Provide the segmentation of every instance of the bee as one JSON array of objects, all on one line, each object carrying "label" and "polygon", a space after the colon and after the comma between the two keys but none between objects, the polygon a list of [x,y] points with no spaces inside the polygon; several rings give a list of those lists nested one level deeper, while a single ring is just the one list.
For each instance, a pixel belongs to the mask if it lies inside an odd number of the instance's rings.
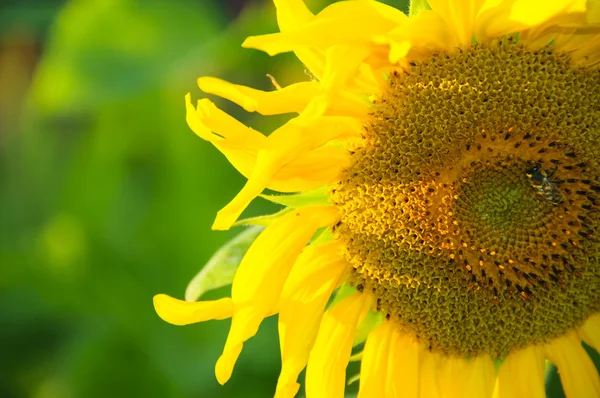
[{"label": "bee", "polygon": [[528,168],[525,172],[532,187],[536,189],[537,193],[550,203],[556,205],[563,203],[564,199],[562,194],[556,185],[562,181],[551,180],[557,170],[558,166],[549,173],[543,171],[540,163],[536,163],[536,164]]}]

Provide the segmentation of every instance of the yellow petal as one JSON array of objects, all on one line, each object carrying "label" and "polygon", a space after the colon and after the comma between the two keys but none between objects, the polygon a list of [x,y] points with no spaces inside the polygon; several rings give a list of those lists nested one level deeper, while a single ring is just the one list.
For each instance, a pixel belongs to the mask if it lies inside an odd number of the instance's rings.
[{"label": "yellow petal", "polygon": [[[273,297],[278,297],[285,281],[294,262],[310,238],[317,229],[333,224],[339,217],[337,210],[332,207],[304,207],[276,221],[258,236],[256,240],[248,250],[238,269],[233,282],[232,297],[237,307],[238,303],[272,301]],[[266,285],[271,287],[266,289]]]},{"label": "yellow petal", "polygon": [[371,1],[373,2],[368,2],[370,6],[384,18],[388,19],[396,24],[401,24],[405,22],[409,17],[399,9],[389,5],[375,1]]},{"label": "yellow petal", "polygon": [[310,81],[293,84],[280,89],[268,92],[230,83],[213,77],[202,77],[198,79],[198,85],[202,91],[225,98],[241,106],[248,112],[257,112],[263,115],[274,115],[295,112],[301,112],[304,108],[317,93],[319,87],[319,83]]},{"label": "yellow petal", "polygon": [[248,48],[255,48],[266,52],[271,55],[307,47],[316,49],[325,50],[335,45],[348,45],[355,47],[362,45],[369,46],[372,36],[384,34],[394,28],[397,24],[392,17],[383,16],[377,9],[364,0],[354,2],[340,2],[330,5],[320,13],[311,21],[293,30],[260,36],[248,37],[242,46]]},{"label": "yellow petal", "polygon": [[439,382],[440,355],[423,349],[422,354],[420,384],[420,396],[424,398],[442,398]]},{"label": "yellow petal", "polygon": [[[340,90],[339,92],[333,93],[325,114],[332,116],[348,116],[359,119],[365,118],[371,110],[370,108],[370,104],[365,96],[345,90]],[[374,87],[372,83],[369,83],[369,87]],[[353,85],[356,81],[356,78],[353,82]],[[364,66],[365,64],[360,65]]]},{"label": "yellow petal", "polygon": [[218,212],[212,227],[215,230],[226,230],[230,228],[253,199],[261,193],[268,185],[277,170],[275,164],[278,159],[277,155],[271,151],[262,150],[257,153],[256,164],[248,180],[243,188],[234,198],[234,199]]},{"label": "yellow petal", "polygon": [[173,298],[164,294],[157,294],[153,299],[155,310],[162,319],[167,322],[176,325],[184,325],[212,320],[218,320],[231,317],[233,313],[233,304],[231,298],[225,298],[213,301],[189,302]]},{"label": "yellow petal", "polygon": [[312,245],[306,248],[299,257],[286,282],[280,298],[279,329],[280,341],[282,356],[282,367],[277,386],[275,398],[293,398],[299,386],[297,382],[298,375],[306,365],[310,350],[313,346],[322,316],[326,305],[343,272],[348,268],[348,264],[343,260],[339,242],[329,242],[318,245]]},{"label": "yellow petal", "polygon": [[310,354],[306,374],[306,392],[307,398],[340,398],[344,397],[345,377],[345,371],[350,357],[352,345],[357,326],[364,319],[371,305],[371,299],[369,295],[357,293],[344,299],[327,311],[323,317],[315,343]]},{"label": "yellow petal", "polygon": [[196,108],[194,108],[191,102],[191,94],[186,94],[186,119],[190,127],[197,135],[206,140],[212,142],[223,140],[223,139],[239,148],[258,150],[265,146],[267,138],[259,132],[246,126],[216,107],[214,103],[206,99],[199,100]]},{"label": "yellow petal", "polygon": [[[299,0],[275,0],[274,2],[277,9],[277,17],[280,31],[284,33],[296,31],[314,20],[314,16],[307,8],[303,1]],[[299,60],[306,66],[317,79],[321,80],[326,66],[325,54],[322,50],[310,48],[297,48],[294,51]],[[354,80],[353,85],[363,92],[368,89],[372,89],[376,81],[367,69],[361,68],[360,73]],[[394,8],[374,2],[370,2],[364,5],[370,5],[375,11],[391,20],[399,18],[405,14]]]},{"label": "yellow petal", "polygon": [[408,50],[410,54],[421,57],[441,51],[455,51],[459,44],[447,24],[438,13],[428,10],[424,10],[415,17],[410,18],[402,25],[389,32],[387,36],[392,43],[398,43],[393,45],[394,54],[390,54],[387,58],[391,58],[395,61],[399,61],[399,52],[408,51],[406,47],[411,46]]},{"label": "yellow petal", "polygon": [[544,0],[516,0],[510,9],[509,20],[521,23],[531,27],[539,25],[558,15],[572,13],[585,13],[587,0],[556,0],[552,1]]},{"label": "yellow petal", "polygon": [[[243,341],[253,336],[256,332],[259,324],[266,315],[250,307],[243,307],[238,310],[234,309],[230,331],[227,341],[222,354],[217,361],[215,368],[215,374],[218,381],[221,385],[225,384],[230,378],[234,367],[241,352],[243,347]],[[229,337],[233,336],[232,331],[235,331],[238,335],[243,332],[247,335],[245,339],[241,341],[235,340]],[[256,319],[260,319],[257,325]]]},{"label": "yellow petal", "polygon": [[600,353],[600,315],[594,315],[589,318],[579,330],[579,334],[586,343],[592,347],[598,352]]},{"label": "yellow petal", "polygon": [[[279,27],[281,32],[289,32],[300,28],[313,20],[314,16],[306,6],[302,0],[273,0],[277,10],[277,18]],[[299,60],[310,70],[313,75],[320,79],[322,75],[325,66],[325,57],[322,51],[315,49],[304,48],[293,51]]]},{"label": "yellow petal", "polygon": [[322,110],[310,110],[308,106],[298,118],[294,118],[271,134],[269,138],[269,149],[258,151],[255,167],[244,187],[231,202],[218,212],[212,228],[218,230],[227,229],[234,223],[250,202],[264,190],[273,180],[274,175],[286,165],[303,154],[320,147],[333,140],[352,137],[357,135],[360,129],[354,119],[339,117],[319,117]]},{"label": "yellow petal", "polygon": [[392,360],[388,371],[390,375],[389,383],[391,388],[394,393],[392,396],[411,398],[418,398],[420,385],[420,346],[412,337],[395,332],[393,342],[390,348],[390,356]]},{"label": "yellow petal", "polygon": [[465,394],[465,397],[491,397],[492,395],[496,377],[496,371],[493,363],[489,355],[484,354],[475,358],[470,361],[470,375],[467,383],[470,394]]},{"label": "yellow petal", "polygon": [[394,360],[390,347],[394,338],[394,325],[390,322],[384,321],[370,333],[366,341],[361,363],[360,382],[358,398],[383,397],[387,397],[391,398],[396,397],[395,391],[389,388],[387,384],[392,384],[392,380],[399,375],[393,375],[388,364]]},{"label": "yellow petal", "polygon": [[[372,51],[366,48],[356,48],[345,46],[333,46],[326,52],[326,68],[322,77],[320,90],[324,92],[336,92],[344,88],[350,79],[356,75],[362,63]],[[378,86],[373,86],[370,90],[378,90]]]},{"label": "yellow petal", "polygon": [[[263,158],[271,156],[271,161],[275,165],[269,164],[269,159],[262,159],[263,164],[257,165],[258,153],[269,146],[269,140],[260,133],[247,127],[216,107],[213,103],[206,99],[199,101],[197,110],[191,103],[191,98],[189,93],[186,97],[187,119],[192,130],[202,138],[212,142],[241,174],[250,179],[254,171],[256,177],[225,212],[231,212],[228,222],[237,217],[234,211],[241,212],[255,195],[265,188],[286,192],[295,192],[313,189],[321,185],[329,183],[336,178],[339,170],[347,165],[347,161],[340,151],[335,149],[319,150],[315,153],[311,153],[311,149],[323,145],[324,141],[318,141],[311,146],[311,140],[305,140],[308,146],[299,146],[287,145],[292,149],[296,149],[295,153],[286,153],[273,157],[264,151]],[[316,122],[311,130],[334,127],[333,134],[327,136],[333,139],[341,139],[357,134],[356,123],[341,122],[342,119],[350,120],[354,118],[330,116]],[[349,109],[358,114],[366,114],[368,108],[365,103],[355,105],[359,102],[351,97],[346,101],[334,101],[339,113],[345,114]],[[227,87],[227,83],[215,80],[209,80],[209,85]],[[222,89],[228,93],[242,86],[233,86]],[[333,157],[328,158],[324,156],[324,152],[334,152]],[[318,170],[317,174],[310,176],[308,170]],[[323,135],[312,133],[312,135],[322,139]],[[337,165],[332,164],[333,160],[338,161]],[[268,171],[262,174],[261,168]],[[218,228],[227,228],[228,226],[218,226]],[[320,164],[313,163],[325,160]]]},{"label": "yellow petal", "polygon": [[212,143],[224,154],[233,166],[245,176],[249,176],[255,166],[257,151],[267,146],[267,137],[252,129],[247,127],[216,107],[213,103],[206,99],[200,100],[196,109],[191,102],[191,95],[186,94],[186,119],[189,126],[198,136]]},{"label": "yellow petal", "polygon": [[391,64],[397,64],[402,59],[406,57],[413,45],[408,41],[399,42],[395,40],[391,40],[389,44],[390,46],[390,50],[388,58]]},{"label": "yellow petal", "polygon": [[473,26],[475,18],[485,0],[464,0],[460,1],[452,0],[428,0],[428,4],[431,6],[432,10],[442,17],[450,28],[456,38],[454,41],[463,49],[471,45],[473,34]]},{"label": "yellow petal", "polygon": [[484,40],[523,31],[532,28],[537,27],[545,23],[555,24],[561,21],[552,19],[570,14],[579,14],[583,17],[585,16],[586,0],[557,0],[553,1],[539,0],[511,0],[507,1],[491,0],[487,0],[481,9],[476,21],[475,26],[476,37],[480,40]]},{"label": "yellow petal", "polygon": [[571,53],[571,61],[575,64],[585,67],[589,68],[600,63],[600,36],[596,34],[596,36],[592,38],[588,38],[588,42]]},{"label": "yellow petal", "polygon": [[465,375],[466,359],[452,356],[445,356],[441,358],[439,371],[440,389],[444,398],[462,398],[462,383],[460,379]]},{"label": "yellow petal", "polygon": [[229,379],[235,363],[244,342],[256,333],[260,324],[265,317],[274,312],[283,286],[296,259],[307,242],[317,229],[335,222],[338,216],[336,210],[331,207],[305,207],[277,219],[259,235],[242,260],[234,278],[232,289],[232,298],[234,305],[231,328],[221,357],[217,363],[216,371],[218,380],[223,383]]},{"label": "yellow petal", "polygon": [[545,350],[548,359],[554,363],[557,367],[565,393],[568,398],[577,398],[600,397],[600,378],[594,365],[582,346],[579,338],[576,333],[571,333],[566,336],[557,339],[546,345]]},{"label": "yellow petal", "polygon": [[279,27],[282,32],[294,30],[308,23],[313,20],[314,16],[306,6],[303,0],[273,0],[277,10],[277,19]]},{"label": "yellow petal", "polygon": [[545,387],[545,373],[544,375],[545,361],[544,352],[541,346],[531,346],[508,355],[500,367],[495,389],[495,398],[511,398],[515,397],[546,398]]},{"label": "yellow petal", "polygon": [[280,192],[299,192],[311,190],[331,183],[339,179],[339,174],[341,170],[350,166],[350,158],[347,150],[339,147],[327,146],[306,153],[297,157],[284,166],[275,176],[268,188],[275,189]]},{"label": "yellow petal", "polygon": [[443,359],[443,363],[440,372],[440,384],[442,396],[450,398],[485,398],[492,397],[493,389],[495,381],[495,369],[490,357],[484,354],[471,359],[452,357],[447,357]]},{"label": "yellow petal", "polygon": [[566,13],[558,14],[536,26],[524,32],[519,35],[519,42],[523,43],[529,50],[535,51],[547,45],[551,42],[555,43],[556,39],[560,39],[563,35],[575,35],[579,36],[581,32],[578,31],[577,27],[584,28],[587,23],[587,15],[583,12],[576,12],[574,13]]}]

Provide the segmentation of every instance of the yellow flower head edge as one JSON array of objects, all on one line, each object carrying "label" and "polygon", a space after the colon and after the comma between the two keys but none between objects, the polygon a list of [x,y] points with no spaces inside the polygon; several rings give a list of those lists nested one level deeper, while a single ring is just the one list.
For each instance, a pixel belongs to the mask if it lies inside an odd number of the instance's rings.
[{"label": "yellow flower head edge", "polygon": [[[195,106],[186,95],[187,123],[198,136],[214,144],[248,181],[236,197],[218,213],[213,229],[230,229],[247,205],[266,188],[285,193],[325,190],[333,194],[331,201],[307,202],[268,220],[268,226],[256,239],[241,262],[233,280],[232,297],[214,301],[185,302],[163,295],[155,296],[155,310],[167,322],[179,325],[232,317],[230,333],[216,368],[217,378],[222,384],[228,380],[245,341],[255,334],[263,318],[278,313],[282,368],[276,391],[277,397],[293,397],[298,391],[297,375],[306,367],[306,393],[308,397],[343,397],[346,369],[358,329],[369,319],[369,312],[385,310],[378,294],[372,295],[355,271],[345,229],[360,208],[348,209],[349,199],[333,192],[340,184],[340,177],[359,162],[353,156],[356,150],[365,151],[365,125],[376,125],[377,101],[389,94],[391,75],[408,76],[419,63],[472,51],[474,43],[494,49],[506,37],[516,38],[523,54],[533,54],[551,44],[552,52],[566,56],[571,69],[596,73],[600,59],[600,1],[537,1],[527,0],[459,1],[432,0],[408,17],[395,8],[373,1],[338,1],[315,15],[300,1],[275,1],[280,33],[249,37],[242,46],[262,50],[272,55],[292,50],[315,78],[266,92],[204,76],[197,81],[202,90],[240,104],[245,110],[266,115],[294,113],[298,115],[267,136],[240,123],[203,98]],[[500,358],[483,352],[468,359],[426,346],[389,311],[383,321],[372,324],[362,354],[359,397],[382,396],[474,396],[483,397],[544,396],[544,361],[548,359],[558,367],[567,397],[600,396],[600,382],[597,373],[581,342],[600,349],[600,317],[596,311],[561,335],[511,350]],[[334,291],[350,282],[357,290],[327,306]],[[376,233],[373,222],[360,224],[361,233],[366,236]],[[307,246],[314,234],[324,229],[333,231]],[[504,359],[498,367],[493,366],[496,359]],[[361,187],[354,178],[351,187]]]}]

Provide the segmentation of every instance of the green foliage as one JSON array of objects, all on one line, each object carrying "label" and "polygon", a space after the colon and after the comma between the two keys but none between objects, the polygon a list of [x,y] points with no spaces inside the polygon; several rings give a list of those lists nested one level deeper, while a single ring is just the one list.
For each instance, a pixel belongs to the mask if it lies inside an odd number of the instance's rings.
[{"label": "green foliage", "polygon": [[[262,4],[247,8],[232,21],[226,3],[206,1],[76,0],[48,12],[48,36],[39,36],[43,46],[19,127],[2,133],[0,164],[0,334],[3,345],[0,366],[0,395],[15,398],[191,397],[195,396],[264,397],[272,394],[280,367],[275,322],[267,319],[258,336],[247,343],[231,381],[224,387],[217,384],[213,369],[227,335],[228,320],[177,328],[160,320],[152,307],[152,296],[161,292],[182,298],[184,287],[213,252],[236,233],[209,230],[217,210],[233,198],[245,181],[216,149],[193,134],[185,123],[184,93],[191,91],[200,98],[195,82],[199,75],[214,75],[252,86],[263,85],[264,73],[290,70],[292,56],[283,58],[275,70],[267,69],[272,60],[259,52],[239,48],[246,35],[275,30],[273,6]],[[224,102],[218,104],[244,122],[267,133],[275,128],[274,120],[259,120]],[[269,213],[275,206],[258,202],[246,216]],[[222,290],[206,293],[209,299],[228,295]],[[2,31],[28,31],[4,25]],[[297,75],[303,75],[303,66],[297,65]],[[12,23],[1,17],[0,24]]]},{"label": "green foliage", "polygon": [[202,268],[189,284],[186,290],[185,297],[186,301],[196,301],[206,292],[224,286],[231,285],[235,274],[241,261],[251,245],[264,228],[260,226],[255,226],[248,228],[226,243],[218,250]]}]

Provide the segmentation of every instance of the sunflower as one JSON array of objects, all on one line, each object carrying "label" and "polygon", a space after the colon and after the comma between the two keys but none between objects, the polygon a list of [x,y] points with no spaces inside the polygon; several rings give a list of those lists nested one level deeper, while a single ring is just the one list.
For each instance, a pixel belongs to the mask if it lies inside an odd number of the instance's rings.
[{"label": "sunflower", "polygon": [[[242,47],[259,49],[271,55],[293,51],[310,72],[310,79],[266,92],[207,77],[198,79],[200,89],[263,115],[298,114],[267,136],[238,122],[204,98],[194,106],[187,94],[187,123],[196,134],[216,146],[249,181],[216,218],[213,229],[229,230],[252,200],[267,189],[287,194],[267,197],[290,207],[259,222],[268,225],[249,247],[233,279],[231,297],[213,301],[188,302],[157,294],[154,308],[165,321],[179,325],[231,317],[231,328],[215,373],[220,384],[228,380],[245,341],[254,335],[264,318],[278,313],[282,366],[275,397],[293,397],[299,390],[298,375],[306,367],[306,397],[343,397],[348,361],[360,358],[359,397],[543,397],[546,360],[557,366],[567,397],[600,397],[600,377],[583,344],[600,350],[600,2],[569,0],[432,0],[412,3],[409,15],[377,1],[339,1],[314,16],[300,0],[275,0],[280,32],[247,38]],[[358,342],[364,351],[352,354]]]}]

